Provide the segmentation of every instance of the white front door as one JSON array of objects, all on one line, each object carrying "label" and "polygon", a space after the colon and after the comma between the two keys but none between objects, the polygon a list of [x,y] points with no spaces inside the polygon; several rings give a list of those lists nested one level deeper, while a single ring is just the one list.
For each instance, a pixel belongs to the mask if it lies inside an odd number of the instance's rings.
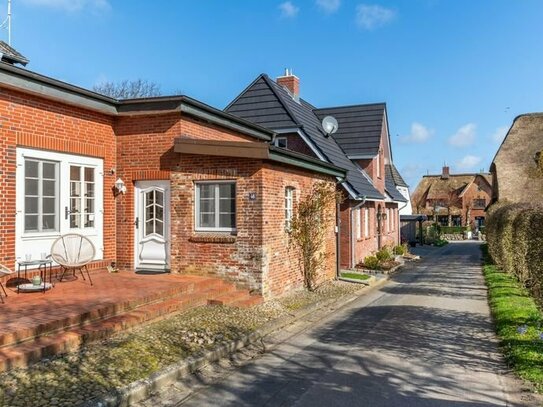
[{"label": "white front door", "polygon": [[170,227],[169,223],[170,195],[170,186],[169,181],[137,181],[135,187],[135,212],[136,216],[135,227],[135,268],[141,270],[169,270],[170,265],[169,261],[170,251]]}]

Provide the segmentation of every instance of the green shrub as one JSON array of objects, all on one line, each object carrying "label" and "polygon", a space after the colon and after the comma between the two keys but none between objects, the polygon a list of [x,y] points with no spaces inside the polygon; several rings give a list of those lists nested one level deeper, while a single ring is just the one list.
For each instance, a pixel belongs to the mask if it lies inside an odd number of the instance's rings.
[{"label": "green shrub", "polygon": [[543,302],[543,206],[539,204],[517,203],[518,204],[500,203],[492,206],[489,211],[485,230],[489,253],[496,264],[505,272],[512,275],[528,289],[539,302]]},{"label": "green shrub", "polygon": [[462,234],[465,232],[463,231],[469,230],[469,227],[461,226],[441,226],[441,233],[444,234]]},{"label": "green shrub", "polygon": [[393,254],[396,255],[402,255],[406,254],[407,250],[406,246],[402,245],[398,245],[393,248]]},{"label": "green shrub", "polygon": [[447,245],[449,242],[446,240],[441,239],[437,239],[433,244],[437,247],[441,247]]},{"label": "green shrub", "polygon": [[367,256],[364,260],[364,266],[369,269],[372,270],[378,270],[380,267],[380,263],[377,257],[375,256]]},{"label": "green shrub", "polygon": [[377,251],[375,255],[379,262],[382,262],[390,260],[392,257],[392,256],[388,247],[385,246],[378,251]]}]

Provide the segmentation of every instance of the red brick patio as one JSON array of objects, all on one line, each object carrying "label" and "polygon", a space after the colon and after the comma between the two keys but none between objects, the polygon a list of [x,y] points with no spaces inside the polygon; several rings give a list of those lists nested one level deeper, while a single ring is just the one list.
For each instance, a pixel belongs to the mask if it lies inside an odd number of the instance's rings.
[{"label": "red brick patio", "polygon": [[189,275],[142,275],[131,272],[123,272],[111,274],[103,270],[91,272],[93,287],[79,275],[60,282],[53,280],[55,286],[47,292],[21,293],[17,295],[15,287],[9,288],[4,304],[0,304],[0,371],[16,367],[22,367],[43,357],[76,349],[83,343],[104,338],[117,331],[135,326],[147,321],[196,306],[214,303],[238,306],[247,306],[261,302],[261,297],[250,296],[247,291],[239,290],[233,285],[217,278]]}]

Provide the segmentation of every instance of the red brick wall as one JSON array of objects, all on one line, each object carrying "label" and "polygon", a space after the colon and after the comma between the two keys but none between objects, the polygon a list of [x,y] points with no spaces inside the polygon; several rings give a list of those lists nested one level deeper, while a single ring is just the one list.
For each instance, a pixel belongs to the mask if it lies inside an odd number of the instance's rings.
[{"label": "red brick wall", "polygon": [[[313,173],[299,170],[294,168],[267,163],[263,165],[262,176],[264,201],[262,209],[263,219],[262,227],[263,239],[263,255],[265,260],[263,264],[264,284],[263,290],[265,297],[272,297],[280,295],[292,289],[303,286],[303,278],[299,261],[299,255],[289,243],[289,236],[285,229],[285,187],[294,187],[294,210],[296,210],[297,203],[305,199],[311,191],[314,184],[320,180],[325,180],[335,186],[335,181],[330,178],[319,178]],[[325,251],[328,255],[324,269],[324,274],[318,277],[320,282],[336,277],[336,248],[335,215],[327,228],[327,234]],[[335,205],[329,208],[330,213],[335,214],[336,210]]]},{"label": "red brick wall", "polygon": [[299,134],[283,134],[277,137],[287,137],[287,149],[304,154],[308,155],[314,158],[318,158],[315,154],[302,138]]},{"label": "red brick wall", "polygon": [[117,242],[118,246],[117,255],[118,264],[122,267],[133,268],[134,250],[134,182],[140,180],[170,180],[170,170],[180,170],[182,165],[180,154],[173,152],[174,138],[181,136],[186,136],[195,138],[219,140],[257,142],[252,138],[175,113],[163,115],[121,117],[116,119],[114,128],[117,136],[117,148],[118,172],[117,176],[122,178],[127,187],[126,194],[118,197],[117,204],[117,221],[118,225]]},{"label": "red brick wall", "polygon": [[[476,176],[474,181],[468,189],[464,194],[462,200],[462,216],[464,220],[467,215],[469,205],[471,206],[470,215],[470,225],[474,227],[475,217],[485,217],[485,209],[474,209],[473,204],[473,199],[485,199],[487,205],[490,203],[492,195],[492,189],[487,182],[483,180],[480,176]],[[465,224],[465,221],[462,222]]]},{"label": "red brick wall", "polygon": [[115,181],[115,177],[109,174],[109,169],[116,167],[116,146],[112,126],[112,120],[107,116],[6,89],[0,91],[0,123],[2,130],[2,136],[0,140],[0,155],[2,162],[2,168],[0,172],[0,262],[10,265],[15,263],[15,194],[16,146],[34,148],[101,158],[104,160],[104,259],[109,260],[115,259],[115,201],[111,189]]}]

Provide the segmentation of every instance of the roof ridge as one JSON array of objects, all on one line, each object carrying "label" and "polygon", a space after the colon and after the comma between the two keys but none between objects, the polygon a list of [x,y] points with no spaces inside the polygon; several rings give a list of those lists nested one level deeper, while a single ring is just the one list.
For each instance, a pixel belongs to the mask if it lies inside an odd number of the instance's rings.
[{"label": "roof ridge", "polygon": [[382,105],[386,106],[386,102],[373,102],[375,103],[360,104],[356,104],[340,105],[336,106],[324,107],[316,108],[316,110],[327,110],[344,108],[359,107],[373,106]]}]

